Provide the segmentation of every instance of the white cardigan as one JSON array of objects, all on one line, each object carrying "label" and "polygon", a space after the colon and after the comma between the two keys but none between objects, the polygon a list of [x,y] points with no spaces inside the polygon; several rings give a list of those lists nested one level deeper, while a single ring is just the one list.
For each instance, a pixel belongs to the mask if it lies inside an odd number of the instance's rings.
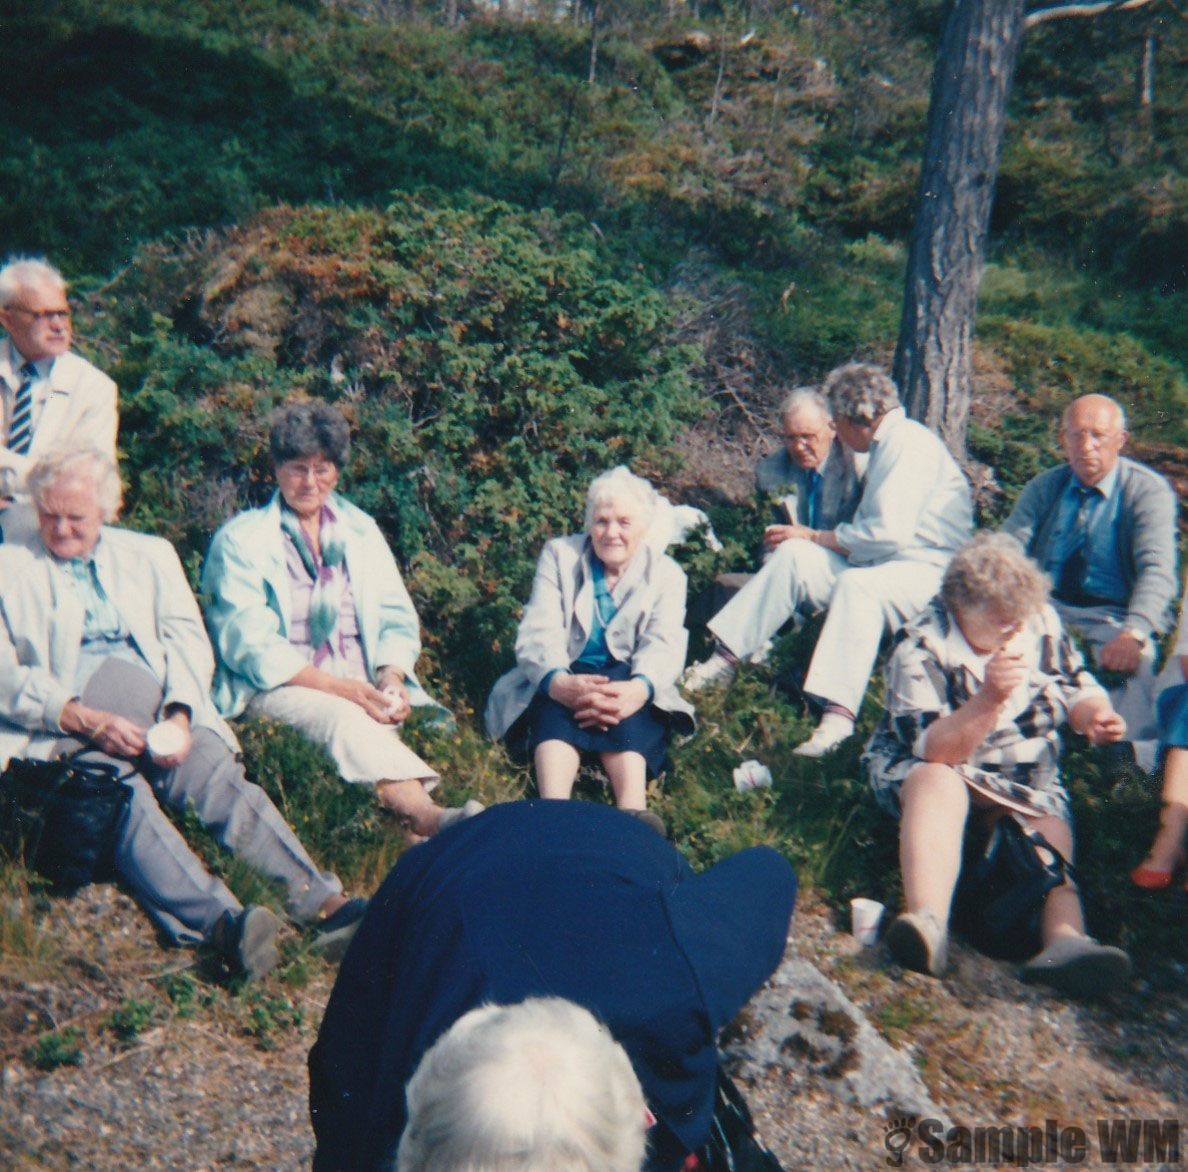
[{"label": "white cardigan", "polygon": [[[516,641],[517,666],[496,681],[483,716],[489,736],[499,741],[530,704],[543,678],[553,670],[567,670],[588,642],[594,614],[593,556],[585,534],[553,539],[547,543],[538,562],[530,598],[521,620]],[[694,711],[675,688],[686,661],[687,632],[684,626],[687,586],[685,572],[669,557],[642,544],[630,562],[616,591],[619,607],[605,631],[607,649],[616,660],[630,664],[632,673],[646,676],[654,688],[653,705],[673,717],[678,731],[691,734],[695,726]]]}]

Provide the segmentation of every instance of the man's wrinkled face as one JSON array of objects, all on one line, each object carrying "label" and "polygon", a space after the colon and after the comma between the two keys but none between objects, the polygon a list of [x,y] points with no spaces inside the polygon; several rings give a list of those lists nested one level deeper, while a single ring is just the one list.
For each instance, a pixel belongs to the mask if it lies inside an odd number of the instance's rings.
[{"label": "man's wrinkled face", "polygon": [[0,310],[0,321],[16,348],[25,360],[35,362],[45,358],[56,357],[66,352],[72,343],[71,311],[64,292],[50,284],[35,284],[21,287],[13,301]]},{"label": "man's wrinkled face", "polygon": [[95,484],[90,478],[69,476],[60,480],[43,492],[37,506],[40,533],[46,549],[56,557],[65,560],[88,557],[97,544],[104,519]]},{"label": "man's wrinkled face", "polygon": [[819,469],[824,462],[833,443],[835,432],[834,424],[827,414],[810,404],[803,404],[785,417],[783,423],[783,441],[789,456],[798,466],[807,471]]},{"label": "man's wrinkled face", "polygon": [[1061,443],[1068,462],[1080,482],[1087,486],[1096,485],[1112,471],[1129,436],[1122,426],[1121,416],[1115,404],[1103,396],[1091,395],[1075,401],[1066,414],[1061,431]]}]

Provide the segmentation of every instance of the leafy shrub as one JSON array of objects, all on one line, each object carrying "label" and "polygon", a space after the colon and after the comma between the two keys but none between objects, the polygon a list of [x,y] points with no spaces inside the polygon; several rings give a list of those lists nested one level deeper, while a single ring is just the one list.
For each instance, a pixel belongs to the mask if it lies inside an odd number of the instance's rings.
[{"label": "leafy shrub", "polygon": [[115,1010],[108,1015],[105,1021],[106,1028],[110,1029],[124,1045],[131,1045],[152,1021],[156,1013],[156,1007],[152,1001],[132,998],[128,998]]},{"label": "leafy shrub", "polygon": [[35,1042],[24,1051],[24,1057],[28,1062],[39,1070],[50,1071],[62,1066],[77,1066],[82,1064],[82,1049],[83,1033],[79,1027],[70,1026],[63,1029],[48,1031],[40,1034]]},{"label": "leafy shrub", "polygon": [[432,657],[450,660],[463,694],[476,704],[505,663],[517,611],[525,600],[537,552],[546,537],[574,530],[588,479],[614,463],[647,460],[704,408],[687,374],[696,352],[668,340],[671,306],[638,274],[617,272],[583,222],[545,212],[530,216],[478,197],[459,201],[427,192],[398,200],[385,210],[275,209],[231,233],[174,249],[147,249],[105,296],[95,333],[119,352],[114,372],[123,386],[123,441],[131,476],[127,514],[132,523],[170,536],[194,565],[216,524],[242,506],[260,502],[272,488],[265,443],[266,415],[288,394],[299,391],[335,400],[354,425],[354,452],[344,478],[345,491],[376,518],[408,565]]}]

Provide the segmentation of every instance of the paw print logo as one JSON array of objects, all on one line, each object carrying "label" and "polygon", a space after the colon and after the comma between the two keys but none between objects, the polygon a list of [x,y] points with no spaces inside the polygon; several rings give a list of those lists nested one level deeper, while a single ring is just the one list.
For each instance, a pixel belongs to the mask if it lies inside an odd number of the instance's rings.
[{"label": "paw print logo", "polygon": [[916,1121],[914,1117],[891,1117],[884,1138],[884,1145],[888,1153],[886,1165],[893,1168],[902,1168],[906,1149],[911,1140]]}]

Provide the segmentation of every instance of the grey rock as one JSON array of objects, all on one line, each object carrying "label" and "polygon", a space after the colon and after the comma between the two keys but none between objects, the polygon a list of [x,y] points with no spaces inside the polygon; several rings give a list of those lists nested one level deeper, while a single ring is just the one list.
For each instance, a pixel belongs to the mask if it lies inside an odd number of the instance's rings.
[{"label": "grey rock", "polygon": [[946,1128],[950,1125],[944,1110],[933,1101],[908,1056],[890,1046],[869,1023],[860,1009],[830,980],[804,959],[788,956],[748,1006],[740,1033],[723,1046],[731,1066],[746,1081],[758,1080],[775,1068],[782,1071],[792,1087],[824,1087],[846,1102],[865,1108],[884,1104],[888,1114],[938,1119]]}]

